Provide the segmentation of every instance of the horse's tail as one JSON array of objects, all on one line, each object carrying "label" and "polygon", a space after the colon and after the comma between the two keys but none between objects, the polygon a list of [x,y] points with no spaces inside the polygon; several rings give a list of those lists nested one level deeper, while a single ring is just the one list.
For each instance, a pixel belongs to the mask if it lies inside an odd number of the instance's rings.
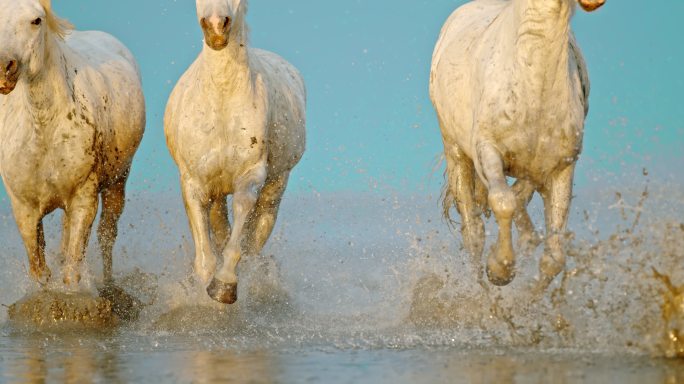
[{"label": "horse's tail", "polygon": [[451,208],[456,206],[456,197],[450,187],[450,181],[453,176],[447,166],[444,172],[444,182],[441,193],[442,209],[442,214],[443,218],[447,223],[448,227],[452,230],[456,227],[456,221],[452,219],[451,212]]},{"label": "horse's tail", "polygon": [[[456,207],[458,202],[458,197],[450,187],[453,178],[457,177],[452,171],[451,173],[448,166],[444,173],[444,177],[445,181],[443,185],[441,193],[442,209],[442,216],[447,223],[450,229],[454,229],[457,222],[452,218],[451,211],[452,207]],[[487,198],[487,190],[484,184],[477,175],[474,175],[474,180],[473,201],[477,210],[478,215],[484,214],[486,217],[490,217],[491,213]]]}]

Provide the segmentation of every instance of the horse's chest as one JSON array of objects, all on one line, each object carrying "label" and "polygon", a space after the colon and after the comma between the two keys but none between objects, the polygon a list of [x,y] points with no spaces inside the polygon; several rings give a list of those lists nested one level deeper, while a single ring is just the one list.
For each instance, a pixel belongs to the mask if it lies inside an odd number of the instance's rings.
[{"label": "horse's chest", "polygon": [[266,122],[266,112],[247,100],[226,100],[219,104],[208,104],[187,114],[183,124],[183,147],[187,163],[194,169],[197,174],[202,174],[209,179],[230,180],[245,169],[253,165],[263,158],[265,147],[267,129]]},{"label": "horse's chest", "polygon": [[76,129],[69,125],[60,125],[53,133],[35,132],[30,135],[14,136],[11,144],[3,147],[2,165],[5,181],[15,194],[19,194],[41,198],[59,198],[68,194],[87,177],[94,168],[97,162],[95,147],[95,138],[92,131]]}]

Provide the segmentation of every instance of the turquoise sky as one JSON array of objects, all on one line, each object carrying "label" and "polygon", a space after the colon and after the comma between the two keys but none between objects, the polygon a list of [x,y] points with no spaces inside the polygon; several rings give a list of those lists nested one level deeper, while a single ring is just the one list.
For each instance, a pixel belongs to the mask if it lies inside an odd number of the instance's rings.
[{"label": "turquoise sky", "polygon": [[[442,148],[440,134],[427,92],[431,54],[443,21],[464,1],[442,0],[358,0],[338,1],[316,0],[254,0],[250,2],[251,45],[278,52],[301,70],[308,87],[308,150],[290,182],[290,191],[360,191],[437,192],[442,183],[441,169],[433,170]],[[680,0],[608,0],[606,7],[591,15],[578,11],[574,21],[575,31],[588,63],[592,82],[591,112],[586,126],[585,149],[577,177],[578,185],[591,185],[602,172],[618,172],[623,165],[655,167],[663,176],[682,180],[684,164],[681,148],[684,136],[684,111],[682,104],[684,56],[684,1]],[[111,33],[124,42],[136,56],[141,67],[148,108],[147,132],[135,161],[129,186],[131,190],[178,191],[177,171],[165,147],[162,124],[164,105],[177,79],[198,54],[202,43],[192,0],[52,0],[58,13],[82,29],[98,29]]]}]

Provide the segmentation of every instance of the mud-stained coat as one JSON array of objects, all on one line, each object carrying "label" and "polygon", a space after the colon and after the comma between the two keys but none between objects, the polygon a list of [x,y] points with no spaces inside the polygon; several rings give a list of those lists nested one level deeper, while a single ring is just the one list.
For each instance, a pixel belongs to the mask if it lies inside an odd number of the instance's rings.
[{"label": "mud-stained coat", "polygon": [[[181,187],[196,250],[194,270],[203,282],[210,283],[207,292],[217,301],[230,304],[237,300],[237,277],[235,269],[243,251],[253,255],[261,250],[271,233],[290,172],[302,157],[305,149],[305,115],[306,93],[302,77],[294,67],[278,55],[248,46],[246,20],[247,0],[197,0],[198,22],[204,32],[205,43],[199,56],[177,83],[168,101],[164,121],[168,148],[180,171]],[[233,195],[233,221],[231,226],[228,220],[226,195]],[[222,253],[223,263],[217,271],[217,253]]]},{"label": "mud-stained coat", "polygon": [[70,24],[52,13],[49,0],[0,0],[0,7],[0,59],[4,67],[15,65],[17,69],[13,76],[0,76],[5,95],[0,97],[0,172],[12,203],[13,211],[29,257],[31,277],[45,284],[51,276],[44,259],[44,234],[41,220],[47,214],[58,208],[65,210],[62,250],[66,257],[63,274],[64,283],[75,289],[80,281],[80,265],[98,207],[99,195],[103,197],[103,209],[98,234],[104,258],[104,280],[111,281],[112,266],[111,253],[117,230],[116,226],[124,205],[124,190],[134,154],[142,138],[145,124],[145,107],[138,67],[132,55],[124,45],[108,34],[96,31],[74,31]]},{"label": "mud-stained coat", "polygon": [[[521,246],[534,248],[540,241],[525,209],[535,191],[539,191],[544,199],[547,226],[546,251],[540,266],[540,287],[545,287],[563,268],[565,260],[561,245],[571,198],[574,167],[581,151],[585,117],[588,111],[589,81],[585,63],[569,25],[577,2],[587,11],[603,6],[604,0],[477,0],[466,4],[455,11],[444,25],[433,55],[430,83],[430,95],[438,115],[447,159],[447,178],[445,212],[455,203],[462,219],[462,230],[465,246],[479,266],[484,244],[484,229],[481,214],[492,209],[500,229],[496,247],[487,264],[487,272],[491,283],[504,286],[514,280],[515,262],[511,238],[511,224],[514,219],[519,230]],[[505,177],[517,178],[517,182],[510,188]]]}]

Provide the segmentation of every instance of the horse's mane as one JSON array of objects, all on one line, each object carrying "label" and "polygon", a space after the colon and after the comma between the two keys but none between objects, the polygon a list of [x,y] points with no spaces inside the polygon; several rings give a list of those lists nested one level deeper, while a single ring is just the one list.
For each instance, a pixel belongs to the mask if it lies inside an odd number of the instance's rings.
[{"label": "horse's mane", "polygon": [[241,0],[238,8],[239,16],[240,21],[241,19],[242,28],[240,32],[239,37],[243,39],[242,44],[247,45],[249,42],[249,37],[250,31],[246,21],[246,16],[248,12],[248,0]]},{"label": "horse's mane", "polygon": [[51,5],[51,0],[39,0],[40,4],[44,8],[46,15],[46,21],[48,26],[50,30],[54,33],[61,39],[62,39],[74,29],[74,26],[68,20],[61,18],[55,14],[52,10]]}]

